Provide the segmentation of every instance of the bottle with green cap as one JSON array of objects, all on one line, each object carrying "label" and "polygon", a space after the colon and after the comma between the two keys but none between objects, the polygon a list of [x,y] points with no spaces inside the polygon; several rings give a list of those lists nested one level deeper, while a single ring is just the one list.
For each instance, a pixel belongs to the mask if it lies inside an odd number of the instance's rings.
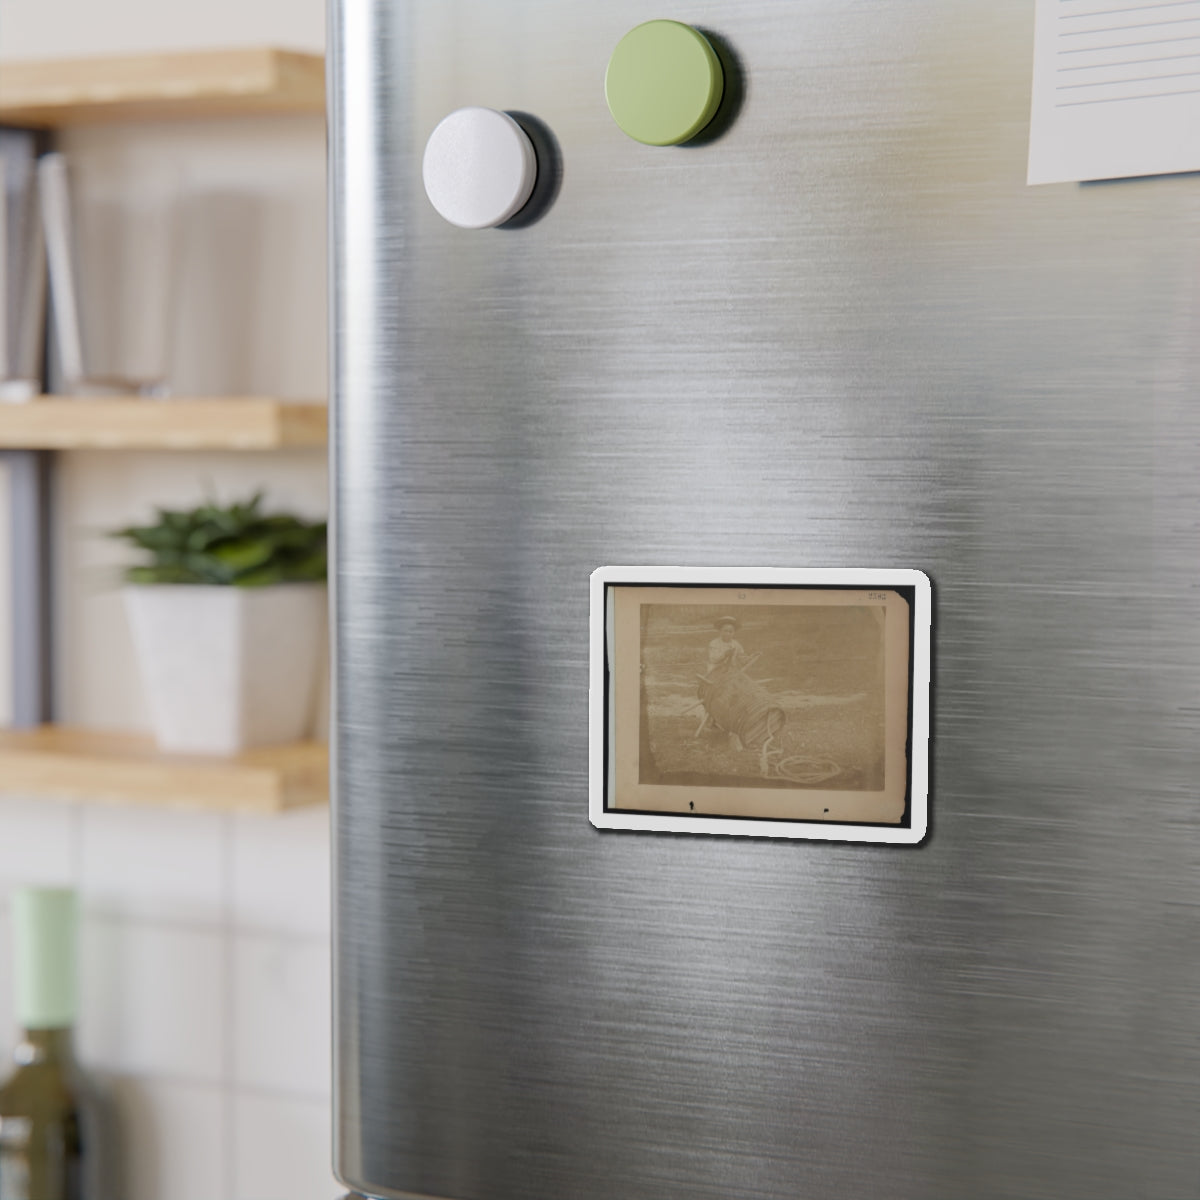
[{"label": "bottle with green cap", "polygon": [[96,1194],[92,1178],[84,1082],[75,1064],[71,1036],[76,1014],[76,896],[70,889],[28,888],[15,891],[12,902],[15,961],[16,1015],[21,1031],[15,1054],[15,1070],[0,1089],[0,1200],[93,1200]]}]

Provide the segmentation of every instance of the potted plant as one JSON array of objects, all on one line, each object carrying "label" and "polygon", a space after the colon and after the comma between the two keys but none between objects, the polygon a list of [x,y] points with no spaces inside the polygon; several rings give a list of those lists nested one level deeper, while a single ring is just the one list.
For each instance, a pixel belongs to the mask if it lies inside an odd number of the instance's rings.
[{"label": "potted plant", "polygon": [[112,534],[150,554],[150,561],[125,570],[127,609],[156,737],[163,751],[228,755],[252,746],[298,740],[310,731],[325,640],[326,523],[305,521],[291,514],[264,514],[261,493],[246,502],[223,507],[210,503],[188,511],[158,510],[154,524],[119,529]]}]

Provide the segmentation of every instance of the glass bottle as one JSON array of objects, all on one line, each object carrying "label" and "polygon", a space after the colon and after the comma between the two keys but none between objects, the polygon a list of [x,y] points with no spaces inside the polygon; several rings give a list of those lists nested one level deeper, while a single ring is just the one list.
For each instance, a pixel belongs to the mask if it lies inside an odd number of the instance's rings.
[{"label": "glass bottle", "polygon": [[15,891],[12,905],[15,957],[16,1013],[21,1032],[14,1056],[15,1070],[0,1089],[0,1200],[92,1200],[85,1185],[84,1084],[74,1062],[73,1027],[76,1015],[76,897],[71,889],[28,888]]}]

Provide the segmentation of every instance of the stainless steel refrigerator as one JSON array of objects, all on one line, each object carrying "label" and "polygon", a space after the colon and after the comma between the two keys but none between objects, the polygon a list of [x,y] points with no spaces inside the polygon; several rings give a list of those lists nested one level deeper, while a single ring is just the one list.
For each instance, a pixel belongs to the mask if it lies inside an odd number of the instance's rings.
[{"label": "stainless steel refrigerator", "polygon": [[[1200,177],[1026,187],[1033,5],[954,0],[668,0],[333,0],[330,50],[336,588],[335,875],[336,1166],[345,1186],[362,1196],[508,1200],[934,1200],[1200,1197]],[[934,584],[928,835],[918,847],[600,829],[588,821],[588,580],[595,567],[623,563],[707,567],[920,569]],[[720,61],[724,88],[712,123],[685,145],[653,146],[626,135],[605,104],[608,59],[631,28],[660,17],[699,28]],[[423,156],[442,118],[469,105],[512,115],[536,153],[534,198],[502,228],[464,229],[444,220],[426,192]]]}]

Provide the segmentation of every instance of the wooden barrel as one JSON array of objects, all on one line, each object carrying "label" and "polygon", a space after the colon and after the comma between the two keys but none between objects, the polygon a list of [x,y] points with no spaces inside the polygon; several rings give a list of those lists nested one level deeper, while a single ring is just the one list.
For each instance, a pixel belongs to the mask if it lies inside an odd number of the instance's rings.
[{"label": "wooden barrel", "polygon": [[747,748],[757,749],[781,731],[786,721],[786,714],[765,689],[742,673],[725,671],[711,675],[699,683],[699,697],[709,714],[720,727],[735,734]]}]

